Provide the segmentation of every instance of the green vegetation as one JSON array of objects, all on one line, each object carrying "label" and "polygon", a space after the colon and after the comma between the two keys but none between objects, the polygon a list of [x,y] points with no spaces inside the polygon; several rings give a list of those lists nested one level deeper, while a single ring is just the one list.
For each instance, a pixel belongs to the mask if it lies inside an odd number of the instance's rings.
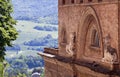
[{"label": "green vegetation", "polygon": [[11,42],[15,40],[16,40],[18,34],[16,30],[13,26],[15,23],[16,25],[16,21],[12,18],[11,14],[13,11],[12,7],[11,2],[10,0],[0,0],[0,63],[1,61],[0,66],[0,77],[3,77],[4,65],[3,64],[5,53],[5,46],[12,46]]},{"label": "green vegetation", "polygon": [[5,49],[5,46],[12,46],[11,41],[17,40],[16,39],[18,34],[16,30],[13,26],[15,23],[16,25],[16,21],[12,18],[10,13],[12,13],[13,12],[12,7],[10,0],[0,0],[0,61],[3,61],[4,59],[5,51],[4,53]]},{"label": "green vegetation", "polygon": [[31,77],[31,75],[35,72],[37,72],[41,74],[43,70],[42,66],[43,68],[44,66],[44,62],[42,58],[38,56],[31,56],[33,55],[29,56],[31,55],[27,56],[21,55],[22,56],[12,58],[8,58],[7,60],[9,64],[9,67],[6,68],[5,72],[4,76],[5,74],[5,77],[9,77],[7,76],[11,77],[15,77],[13,76],[18,77],[16,76],[20,77],[18,76],[22,77],[21,76],[23,77],[26,76],[27,77]]},{"label": "green vegetation", "polygon": [[4,70],[3,72],[4,68],[4,67],[2,63],[0,63],[0,77],[2,77],[4,73]]},{"label": "green vegetation", "polygon": [[28,77],[24,74],[18,73],[20,74],[16,77]]},{"label": "green vegetation", "polygon": [[[11,47],[7,47],[7,51],[9,51],[5,53],[10,53],[11,52],[12,52],[11,55],[13,53],[13,55],[15,50],[17,52],[21,51],[25,51],[24,53],[26,54],[26,52],[28,53],[30,54],[31,53],[32,50],[32,52],[37,50],[41,48],[40,46],[28,46],[23,43],[27,42],[32,41],[32,40],[37,39],[44,37],[45,37],[49,34],[54,38],[52,39],[57,39],[58,37],[58,32],[56,31],[43,31],[42,29],[42,31],[34,29],[35,26],[42,27],[46,26],[57,27],[57,25],[45,24],[41,23],[37,23],[29,21],[25,21],[17,20],[17,22],[16,26],[15,26],[18,32],[19,32],[19,36],[16,41],[12,43],[14,43],[14,45],[11,49]],[[10,57],[10,55],[8,54],[7,55],[7,57]],[[26,51],[30,51],[31,52],[28,52]],[[15,54],[14,56],[16,56]],[[42,47],[43,49],[43,46]]]},{"label": "green vegetation", "polygon": [[44,77],[45,73],[44,74],[44,69],[41,75],[41,77]]}]

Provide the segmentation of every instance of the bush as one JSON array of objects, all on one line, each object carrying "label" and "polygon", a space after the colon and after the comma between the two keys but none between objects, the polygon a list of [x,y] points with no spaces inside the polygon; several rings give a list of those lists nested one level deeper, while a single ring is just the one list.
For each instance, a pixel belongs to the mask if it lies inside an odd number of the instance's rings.
[{"label": "bush", "polygon": [[16,51],[20,51],[21,49],[19,45],[13,45],[13,47],[6,47],[7,52],[9,50]]},{"label": "bush", "polygon": [[31,46],[44,46],[57,48],[58,46],[58,40],[53,38],[49,33],[47,36],[36,39],[30,40],[32,41],[24,42],[24,45]]},{"label": "bush", "polygon": [[47,26],[35,26],[34,29],[42,31],[58,31],[58,28],[57,27]]},{"label": "bush", "polygon": [[24,77],[25,76],[30,77],[30,76],[32,73],[33,72],[29,73],[29,71],[27,70],[32,69],[38,67],[43,67],[44,66],[44,62],[42,58],[38,56],[33,57],[35,56],[24,56],[22,55],[13,59],[10,58],[8,59],[7,60],[10,65],[6,70],[5,73],[8,74],[9,77],[14,77],[15,76],[16,77],[20,75],[21,73],[21,75],[24,74],[24,76],[21,76]]}]

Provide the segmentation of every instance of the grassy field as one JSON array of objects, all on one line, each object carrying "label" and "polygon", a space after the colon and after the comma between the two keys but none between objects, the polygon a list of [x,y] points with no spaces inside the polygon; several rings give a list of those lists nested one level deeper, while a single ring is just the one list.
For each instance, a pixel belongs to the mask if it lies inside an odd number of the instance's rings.
[{"label": "grassy field", "polygon": [[15,24],[15,28],[20,32],[19,34],[19,38],[15,41],[18,42],[19,40],[19,43],[23,43],[24,41],[28,41],[33,39],[45,36],[48,34],[51,34],[53,38],[57,38],[58,36],[58,32],[56,31],[50,31],[52,32],[48,31],[39,31],[33,28],[36,26],[43,26],[47,25],[52,26],[58,26],[56,25],[46,24],[40,23],[36,23],[29,21],[21,21],[19,20],[17,24],[16,26]]}]

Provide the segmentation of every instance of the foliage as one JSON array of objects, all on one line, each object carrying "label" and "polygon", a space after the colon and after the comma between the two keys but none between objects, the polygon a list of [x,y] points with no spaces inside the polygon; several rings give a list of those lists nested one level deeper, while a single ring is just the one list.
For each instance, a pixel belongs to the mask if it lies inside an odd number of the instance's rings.
[{"label": "foliage", "polygon": [[[12,6],[10,0],[0,0],[0,62],[3,62],[5,53],[4,50],[5,52],[5,46],[12,46],[11,41],[12,41],[16,39],[18,34],[16,30],[13,26],[13,25],[17,23],[16,22],[11,16],[12,11],[13,13]],[[4,66],[3,63],[0,63],[0,67],[1,65],[0,70],[0,77],[3,77],[4,70]]]},{"label": "foliage", "polygon": [[12,18],[10,13],[12,13],[13,12],[12,7],[10,0],[0,0],[0,61],[3,61],[4,59],[5,51],[4,53],[5,49],[5,46],[12,46],[11,41],[17,40],[16,39],[18,34],[16,30],[13,26],[15,23],[16,25],[16,21]]},{"label": "foliage", "polygon": [[[35,70],[32,68],[39,67],[43,67],[44,65],[43,59],[41,57],[37,56],[36,57],[32,56],[25,56],[21,55],[21,56],[15,58],[9,59],[7,59],[8,63],[10,64],[9,68],[6,69],[6,71],[5,76],[6,74],[10,76],[8,77],[14,77],[12,76],[18,77],[22,77],[22,76],[24,77],[28,76],[26,77],[30,77],[31,73],[32,75],[32,70],[31,72],[27,71],[31,69]],[[24,76],[23,75],[24,73]]]},{"label": "foliage", "polygon": [[32,46],[30,46],[26,49],[28,50],[39,51],[44,51],[44,48],[46,47],[42,46],[38,46],[37,48]]},{"label": "foliage", "polygon": [[57,27],[47,26],[35,26],[34,29],[42,31],[58,31],[58,28]]},{"label": "foliage", "polygon": [[24,45],[33,46],[44,46],[57,48],[58,47],[58,43],[57,39],[54,39],[49,33],[47,36],[36,39],[29,41],[24,43]]},{"label": "foliage", "polygon": [[23,74],[19,73],[17,77],[28,77],[24,74]]},{"label": "foliage", "polygon": [[[15,10],[14,14],[13,12],[13,17],[18,20],[26,20],[30,21],[43,22],[44,20],[48,22],[46,23],[55,23],[53,22],[57,23],[58,22],[54,22],[58,20],[57,18],[58,12],[57,8],[58,6],[58,0],[49,0],[51,1],[45,0],[29,0],[31,1],[27,0],[12,0]],[[55,17],[55,19],[52,18]]]},{"label": "foliage", "polygon": [[11,50],[14,51],[20,51],[21,49],[19,45],[17,44],[16,44],[11,47],[6,47],[5,49],[9,51]]},{"label": "foliage", "polygon": [[52,24],[57,25],[58,23],[58,17],[55,13],[54,15],[52,15],[44,17],[40,17],[37,21],[40,23]]},{"label": "foliage", "polygon": [[0,77],[3,77],[4,71],[3,72],[4,68],[3,63],[0,63]]},{"label": "foliage", "polygon": [[44,71],[44,69],[41,75],[41,77],[44,77],[44,73],[45,75]]}]

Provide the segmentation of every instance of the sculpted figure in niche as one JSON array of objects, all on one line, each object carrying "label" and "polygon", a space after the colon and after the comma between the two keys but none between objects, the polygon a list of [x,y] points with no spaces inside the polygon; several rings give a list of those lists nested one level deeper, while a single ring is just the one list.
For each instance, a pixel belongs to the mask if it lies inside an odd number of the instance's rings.
[{"label": "sculpted figure in niche", "polygon": [[109,42],[111,42],[111,38],[109,34],[108,36],[105,37],[104,42],[104,58],[101,60],[104,62],[111,63],[112,64],[116,62],[117,62],[117,53],[115,48],[111,47],[111,43]]},{"label": "sculpted figure in niche", "polygon": [[66,47],[66,52],[70,55],[68,56],[73,56],[74,55],[75,45],[75,32],[71,33],[69,37],[70,39],[68,46],[67,44]]}]

